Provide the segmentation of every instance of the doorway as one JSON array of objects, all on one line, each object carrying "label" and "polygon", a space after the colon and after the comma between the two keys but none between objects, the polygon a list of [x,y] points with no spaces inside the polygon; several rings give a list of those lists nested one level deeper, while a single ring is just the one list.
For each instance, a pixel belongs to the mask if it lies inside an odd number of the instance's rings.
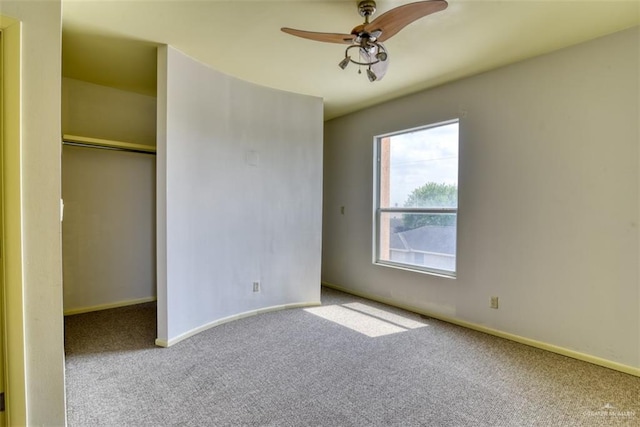
[{"label": "doorway", "polygon": [[0,131],[0,161],[2,168],[0,187],[0,326],[2,330],[2,337],[0,341],[0,384],[4,393],[5,412],[0,413],[1,422],[5,425],[26,425],[26,406],[24,336],[24,320],[22,289],[23,285],[22,268],[22,208],[20,188],[21,173],[20,166],[21,109],[20,96],[21,79],[20,68],[20,45],[21,23],[17,20],[0,15],[0,116],[2,125]]},{"label": "doorway", "polygon": [[[5,404],[4,400],[5,392],[5,336],[4,297],[4,234],[3,229],[4,219],[4,185],[1,173],[0,175],[0,225],[0,243],[0,272],[0,364],[0,427],[6,427],[5,412]],[[0,58],[0,118],[4,116],[3,111],[4,106],[3,101],[3,72],[2,61]],[[3,120],[0,119],[0,164],[3,164],[2,158],[3,146],[3,136],[4,131]],[[3,53],[2,32],[0,29],[0,57],[3,58],[2,51]]]}]

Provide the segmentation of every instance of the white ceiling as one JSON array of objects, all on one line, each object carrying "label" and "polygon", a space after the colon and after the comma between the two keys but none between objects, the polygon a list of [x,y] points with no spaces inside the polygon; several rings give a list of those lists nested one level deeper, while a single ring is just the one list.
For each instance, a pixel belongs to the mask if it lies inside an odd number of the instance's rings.
[{"label": "white ceiling", "polygon": [[[330,119],[377,103],[575,44],[640,24],[640,2],[636,0],[501,0],[450,0],[447,9],[412,23],[385,43],[390,57],[389,71],[383,80],[372,83],[352,65],[343,71],[336,65],[344,56],[344,45],[316,42],[281,33],[280,28],[285,26],[309,31],[347,33],[363,21],[357,11],[357,0],[289,0],[281,1],[259,0],[202,0],[196,1],[174,0],[63,0],[63,75],[69,77],[146,94],[155,94],[155,47],[160,44],[168,44],[220,71],[257,84],[293,92],[322,97],[325,103],[325,118]],[[413,0],[379,0],[377,15]]]}]

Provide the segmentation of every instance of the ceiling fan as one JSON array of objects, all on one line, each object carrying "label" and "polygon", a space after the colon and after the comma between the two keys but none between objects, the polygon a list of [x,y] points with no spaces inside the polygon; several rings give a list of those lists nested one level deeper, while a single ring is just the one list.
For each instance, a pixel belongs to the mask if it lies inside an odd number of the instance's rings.
[{"label": "ceiling fan", "polygon": [[[382,79],[386,72],[388,65],[388,52],[382,43],[416,20],[433,13],[446,9],[449,4],[444,0],[431,0],[412,3],[397,7],[382,14],[371,22],[369,20],[376,10],[376,2],[372,0],[363,0],[358,2],[358,10],[360,15],[364,17],[365,22],[353,28],[350,34],[313,32],[283,27],[280,31],[296,36],[317,41],[351,45],[345,49],[345,57],[338,65],[343,70],[351,63],[367,67],[366,73],[371,82]],[[350,49],[357,49],[359,54],[358,60],[353,59],[349,53]]]}]

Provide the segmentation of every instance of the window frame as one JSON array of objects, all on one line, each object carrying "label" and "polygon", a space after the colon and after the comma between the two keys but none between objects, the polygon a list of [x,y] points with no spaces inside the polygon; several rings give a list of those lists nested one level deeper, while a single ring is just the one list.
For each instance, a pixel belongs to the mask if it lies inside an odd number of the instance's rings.
[{"label": "window frame", "polygon": [[[459,117],[447,120],[416,127],[377,135],[373,139],[374,146],[373,167],[374,174],[373,197],[373,228],[372,261],[374,265],[389,267],[447,278],[456,279],[458,271],[458,253],[457,244],[458,236],[459,200],[456,208],[425,208],[403,207],[380,207],[381,191],[381,144],[383,139],[391,137],[435,128],[456,123],[458,124],[458,149],[460,145],[460,131],[461,121]],[[389,260],[380,259],[380,240],[381,218],[384,213],[411,213],[434,214],[455,214],[456,244],[454,270],[452,271]],[[460,173],[459,168],[460,154],[458,150],[458,169],[458,197],[459,195],[459,179]]]}]

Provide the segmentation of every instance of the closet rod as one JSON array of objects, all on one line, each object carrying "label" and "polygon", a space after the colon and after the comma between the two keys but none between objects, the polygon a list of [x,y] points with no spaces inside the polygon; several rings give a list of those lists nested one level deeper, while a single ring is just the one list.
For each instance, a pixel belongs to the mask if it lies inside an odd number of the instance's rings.
[{"label": "closet rod", "polygon": [[115,141],[102,139],[86,137],[64,134],[62,140],[63,145],[77,146],[82,147],[132,152],[155,155],[156,153],[156,147],[147,145],[137,144],[119,141]]}]

